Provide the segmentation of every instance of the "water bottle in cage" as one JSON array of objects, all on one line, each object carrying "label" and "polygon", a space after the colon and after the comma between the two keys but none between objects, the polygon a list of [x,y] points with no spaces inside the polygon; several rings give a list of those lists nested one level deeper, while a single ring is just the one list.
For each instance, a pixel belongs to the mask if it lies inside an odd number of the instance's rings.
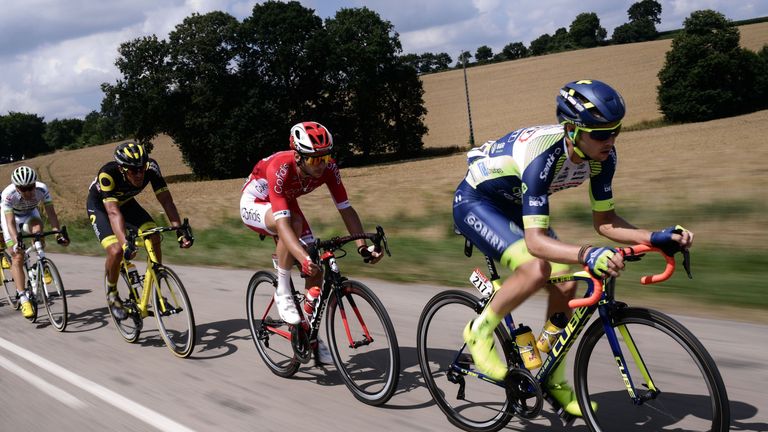
[{"label": "water bottle in cage", "polygon": [[313,286],[307,290],[307,292],[305,296],[305,300],[304,309],[308,316],[311,316],[321,293],[321,289],[317,286]]}]

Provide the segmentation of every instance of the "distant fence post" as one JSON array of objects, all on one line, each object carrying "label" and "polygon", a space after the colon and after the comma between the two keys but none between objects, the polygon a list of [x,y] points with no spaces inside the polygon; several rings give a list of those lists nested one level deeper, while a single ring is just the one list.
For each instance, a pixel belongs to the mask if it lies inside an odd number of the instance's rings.
[{"label": "distant fence post", "polygon": [[466,69],[466,55],[460,54],[462,59],[464,79],[466,99],[467,105],[468,118],[469,130],[469,147],[472,148],[475,146],[473,127],[472,120],[470,102],[468,87],[468,83]]}]

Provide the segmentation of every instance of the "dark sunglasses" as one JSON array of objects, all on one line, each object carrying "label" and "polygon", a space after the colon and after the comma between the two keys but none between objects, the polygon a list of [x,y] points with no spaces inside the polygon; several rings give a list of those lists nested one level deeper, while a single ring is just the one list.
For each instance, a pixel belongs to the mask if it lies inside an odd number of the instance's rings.
[{"label": "dark sunglasses", "polygon": [[606,141],[613,137],[617,137],[621,130],[622,124],[620,123],[615,126],[611,128],[595,128],[577,127],[577,130],[587,132],[592,139],[598,141]]},{"label": "dark sunglasses", "polygon": [[144,172],[146,169],[147,168],[143,166],[141,167],[122,167],[123,170],[135,175]]},{"label": "dark sunglasses", "polygon": [[22,192],[28,192],[34,190],[36,186],[33,183],[32,185],[20,186],[16,186],[19,191]]}]

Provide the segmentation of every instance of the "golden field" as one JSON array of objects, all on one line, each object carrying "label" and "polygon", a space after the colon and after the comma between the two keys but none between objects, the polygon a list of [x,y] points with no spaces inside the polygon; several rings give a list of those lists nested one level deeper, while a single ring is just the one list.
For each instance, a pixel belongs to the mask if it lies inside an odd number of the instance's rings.
[{"label": "golden field", "polygon": [[[739,217],[740,205],[750,203],[765,207],[768,174],[762,166],[768,158],[768,146],[764,141],[764,125],[768,123],[768,110],[734,118],[623,133],[617,141],[619,168],[614,184],[619,212],[632,222],[633,214],[621,210],[645,208],[664,214],[664,209],[699,208],[708,204],[733,203],[735,217],[724,222],[694,214],[684,220],[657,218],[666,224],[683,223],[697,233],[697,241],[713,244],[737,244],[761,246],[768,240],[765,215],[752,210]],[[522,126],[554,122],[554,97],[558,88],[567,81],[586,77],[606,80],[621,91],[628,105],[627,125],[660,117],[655,101],[658,72],[670,40],[582,50],[468,69],[477,144]],[[454,189],[465,173],[464,154],[453,156],[342,170],[354,206],[368,223],[405,216],[441,215],[433,227],[420,229],[423,236],[445,231]],[[242,179],[198,182],[174,182],[190,173],[169,137],[156,137],[152,156],[159,161],[182,215],[189,217],[195,229],[209,227],[227,218],[239,218],[238,205]],[[89,184],[102,164],[112,159],[113,144],[41,156],[25,162],[39,170],[42,180],[49,185],[63,222],[85,218],[85,198]],[[430,134],[424,138],[428,147],[465,145],[468,137],[462,70],[423,76]],[[325,189],[302,198],[302,206],[311,221],[337,221],[336,212]],[[584,187],[555,194],[552,213],[575,204],[588,208],[588,192]],[[741,27],[742,45],[754,50],[768,42],[768,23]],[[564,238],[591,236],[589,230],[565,222],[556,228]],[[160,211],[159,205],[147,190],[138,200],[152,211]],[[15,164],[0,166],[0,178],[8,179]],[[397,233],[397,226],[389,226],[388,231]]]}]

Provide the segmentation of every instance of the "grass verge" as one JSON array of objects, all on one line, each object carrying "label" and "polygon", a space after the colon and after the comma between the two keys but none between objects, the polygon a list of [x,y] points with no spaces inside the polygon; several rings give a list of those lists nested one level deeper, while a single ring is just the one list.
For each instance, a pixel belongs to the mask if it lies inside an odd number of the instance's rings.
[{"label": "grass verge", "polygon": [[[724,253],[723,249],[698,244],[692,253],[694,279],[689,281],[682,268],[668,281],[660,285],[642,286],[639,282],[640,276],[663,270],[663,262],[660,257],[652,256],[638,263],[631,263],[617,284],[619,298],[648,297],[673,297],[684,302],[696,302],[713,306],[723,305],[760,310],[768,308],[768,296],[764,295],[764,269],[768,267],[768,253],[758,250],[744,251],[734,248]],[[487,272],[482,254],[476,250],[470,259],[463,255],[463,238],[452,234],[446,214],[427,217],[392,220],[382,224],[387,231],[392,255],[375,266],[363,264],[351,247],[349,257],[339,260],[343,272],[350,277],[369,277],[400,282],[470,287],[467,281],[473,268],[478,267]],[[216,266],[259,269],[270,268],[274,242],[270,239],[260,241],[257,235],[246,229],[239,220],[231,219],[214,229],[195,231],[196,240],[194,248],[181,251],[171,237],[167,235],[162,254],[168,262],[192,265]],[[85,222],[70,226],[72,242],[68,252],[87,255],[102,255],[102,250],[90,228]],[[343,234],[340,222],[336,225],[314,224],[313,228],[320,239]],[[441,236],[419,236],[417,230],[436,224],[446,224]],[[505,270],[501,270],[502,278],[510,273]],[[62,250],[57,246],[52,251],[57,252]]]}]

